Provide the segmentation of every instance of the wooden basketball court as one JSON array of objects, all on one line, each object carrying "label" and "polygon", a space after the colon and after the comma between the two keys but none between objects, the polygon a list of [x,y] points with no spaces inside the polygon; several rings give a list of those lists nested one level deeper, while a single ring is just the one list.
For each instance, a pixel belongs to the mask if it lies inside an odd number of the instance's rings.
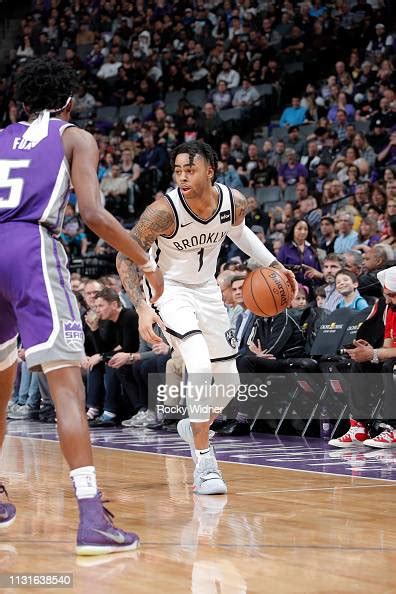
[{"label": "wooden basketball court", "polygon": [[[73,588],[61,590],[79,593],[112,594],[118,593],[223,594],[267,593],[340,594],[351,593],[390,594],[395,592],[396,529],[396,483],[392,480],[367,478],[361,475],[358,458],[351,464],[350,476],[318,472],[308,472],[237,463],[220,463],[230,491],[227,496],[202,497],[193,495],[191,487],[192,463],[189,458],[100,447],[94,448],[100,485],[119,526],[139,533],[142,541],[141,548],[134,552],[101,557],[79,558],[74,555],[74,542],[77,523],[77,511],[66,465],[55,441],[28,437],[8,436],[4,450],[2,468],[7,487],[17,508],[17,519],[14,525],[0,533],[0,553],[1,573],[73,573]],[[60,589],[26,587],[1,591],[54,592]]]}]

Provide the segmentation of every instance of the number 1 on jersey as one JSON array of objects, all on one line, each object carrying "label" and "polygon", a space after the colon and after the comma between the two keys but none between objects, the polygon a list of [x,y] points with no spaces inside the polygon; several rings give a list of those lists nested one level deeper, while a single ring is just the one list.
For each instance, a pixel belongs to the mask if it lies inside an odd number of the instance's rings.
[{"label": "number 1 on jersey", "polygon": [[204,252],[204,248],[202,248],[198,251],[199,261],[199,265],[198,272],[200,271],[203,265]]}]

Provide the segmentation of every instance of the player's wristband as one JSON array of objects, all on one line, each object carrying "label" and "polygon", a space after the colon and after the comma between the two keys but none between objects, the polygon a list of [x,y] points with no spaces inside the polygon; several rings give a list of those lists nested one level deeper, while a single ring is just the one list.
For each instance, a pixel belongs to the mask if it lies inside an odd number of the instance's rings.
[{"label": "player's wristband", "polygon": [[147,254],[148,256],[148,261],[144,265],[140,267],[143,273],[152,272],[153,272],[157,269],[157,265],[152,255],[151,254]]}]

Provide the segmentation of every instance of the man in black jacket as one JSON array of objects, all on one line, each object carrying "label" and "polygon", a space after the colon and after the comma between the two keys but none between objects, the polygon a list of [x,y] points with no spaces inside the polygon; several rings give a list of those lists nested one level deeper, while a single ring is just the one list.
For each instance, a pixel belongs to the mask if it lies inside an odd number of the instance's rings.
[{"label": "man in black jacket", "polygon": [[[91,330],[92,338],[95,348],[95,354],[89,358],[90,362],[89,368],[92,369],[95,365],[102,364],[109,370],[115,370],[111,374],[113,381],[115,376],[124,387],[128,388],[125,378],[129,371],[129,367],[139,349],[138,316],[134,310],[122,308],[118,294],[112,289],[106,288],[96,294],[95,306],[96,318],[87,317],[85,321]],[[115,382],[114,388],[105,392],[104,410],[101,416],[91,422],[91,426],[114,426],[120,411],[120,404],[119,391]],[[105,325],[101,324],[105,321],[109,322]]]},{"label": "man in black jacket", "polygon": [[[294,318],[290,315],[290,311],[286,310],[275,316],[267,318],[255,318],[254,322],[248,333],[243,333],[244,340],[240,341],[237,362],[238,371],[241,375],[241,383],[245,391],[251,383],[252,373],[260,378],[260,384],[265,383],[265,374],[272,373],[283,373],[289,371],[290,367],[289,358],[304,357],[304,339],[303,332]],[[248,410],[253,401],[246,400],[246,405],[241,405],[241,399],[237,396],[227,411],[227,416],[230,420],[218,432],[222,434],[237,435],[249,433],[249,425],[247,421],[250,416]],[[237,325],[237,339],[238,337],[238,323]]]}]

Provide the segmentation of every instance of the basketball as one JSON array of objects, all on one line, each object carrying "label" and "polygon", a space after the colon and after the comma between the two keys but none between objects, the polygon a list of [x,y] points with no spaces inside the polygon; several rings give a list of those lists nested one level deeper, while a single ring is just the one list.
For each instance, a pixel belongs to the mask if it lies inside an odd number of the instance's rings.
[{"label": "basketball", "polygon": [[243,295],[246,308],[255,314],[261,317],[270,317],[280,313],[289,306],[293,297],[293,290],[286,276],[280,271],[273,268],[260,268],[251,272],[247,277],[243,286]]}]

